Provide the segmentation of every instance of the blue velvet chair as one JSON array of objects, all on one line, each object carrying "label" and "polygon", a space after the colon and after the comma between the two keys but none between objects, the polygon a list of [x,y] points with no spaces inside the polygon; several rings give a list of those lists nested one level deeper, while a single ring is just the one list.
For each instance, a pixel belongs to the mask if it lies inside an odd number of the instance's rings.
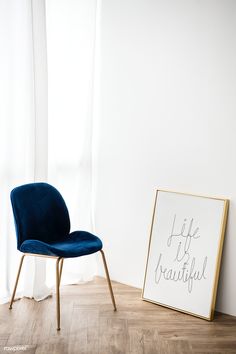
[{"label": "blue velvet chair", "polygon": [[30,183],[14,188],[11,193],[11,200],[15,223],[17,242],[17,249],[23,253],[21,259],[9,308],[11,309],[14,299],[19,278],[23,262],[25,256],[34,256],[56,258],[56,293],[57,315],[57,329],[60,330],[60,283],[64,259],[83,256],[91,254],[100,251],[102,257],[113,306],[116,312],[116,306],[104,252],[102,242],[97,236],[85,231],[75,231],[70,233],[70,220],[67,207],[60,193],[52,186],[46,183]]}]

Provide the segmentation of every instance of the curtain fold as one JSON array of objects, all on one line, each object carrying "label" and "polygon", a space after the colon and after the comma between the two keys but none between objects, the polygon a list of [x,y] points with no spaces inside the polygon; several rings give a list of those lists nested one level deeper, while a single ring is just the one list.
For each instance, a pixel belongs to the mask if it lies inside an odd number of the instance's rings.
[{"label": "curtain fold", "polygon": [[[31,21],[32,43],[31,49],[32,53],[33,68],[32,72],[33,84],[33,93],[34,115],[34,138],[33,146],[34,150],[34,159],[33,163],[34,169],[34,182],[47,180],[48,144],[48,103],[47,80],[47,55],[46,32],[46,13],[45,0],[33,0],[29,1],[31,9]],[[26,257],[24,266],[25,266],[24,288],[23,295],[39,301],[48,297],[52,293],[50,288],[47,287],[46,282],[46,260],[35,257]]]}]

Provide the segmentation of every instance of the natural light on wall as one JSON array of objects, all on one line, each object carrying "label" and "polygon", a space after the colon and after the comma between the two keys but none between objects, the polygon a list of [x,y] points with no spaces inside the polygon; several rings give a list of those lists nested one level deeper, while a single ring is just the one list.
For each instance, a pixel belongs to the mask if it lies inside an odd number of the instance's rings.
[{"label": "natural light on wall", "polygon": [[[91,211],[91,171],[92,115],[95,37],[96,19],[96,0],[46,0],[46,7],[48,74],[48,181],[60,190],[68,206],[71,220],[71,230],[83,230],[92,231]],[[91,279],[96,270],[96,265],[94,255],[80,259],[74,259],[65,261],[64,282],[77,282]],[[54,283],[54,268],[48,261],[47,284]]]}]

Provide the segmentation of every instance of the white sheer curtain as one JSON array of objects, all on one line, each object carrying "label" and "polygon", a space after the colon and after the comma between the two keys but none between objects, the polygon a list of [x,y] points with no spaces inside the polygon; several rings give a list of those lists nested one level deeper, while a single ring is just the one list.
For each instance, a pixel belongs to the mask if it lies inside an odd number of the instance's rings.
[{"label": "white sheer curtain", "polygon": [[[16,250],[15,232],[9,196],[12,188],[18,185],[31,182],[48,180],[60,190],[69,207],[73,229],[81,229],[92,230],[91,217],[91,159],[92,117],[91,112],[92,102],[96,5],[95,0],[47,0],[47,34],[45,24],[45,0],[0,0],[0,197],[0,301],[7,301],[14,283],[20,255]],[[25,295],[39,300],[46,297],[51,292],[46,285],[46,261],[32,258],[23,268],[23,272],[18,288],[18,296]],[[65,262],[64,282],[74,282],[91,279],[95,272],[96,264],[94,257],[88,260]],[[54,268],[50,263],[52,274],[48,271],[47,280],[50,286],[54,281]],[[48,42],[48,67],[49,89],[47,94],[47,61],[46,38]],[[47,99],[49,99],[49,116],[48,114]]]},{"label": "white sheer curtain", "polygon": [[[46,0],[48,63],[48,96],[49,100],[48,129],[48,149],[49,153],[48,166],[48,181],[57,187],[62,194],[68,206],[71,219],[71,229],[93,231],[92,220],[91,191],[92,127],[92,115],[93,93],[95,46],[96,14],[96,0]],[[94,255],[65,261],[62,282],[77,282],[90,280],[96,271],[96,264]],[[54,274],[49,273],[48,280],[49,285]]]},{"label": "white sheer curtain", "polygon": [[[16,245],[14,225],[10,203],[10,192],[12,188],[18,185],[31,182],[46,177],[46,156],[43,141],[45,141],[43,129],[45,125],[45,114],[47,112],[46,71],[45,15],[44,0],[0,0],[0,7],[0,101],[0,217],[0,274],[1,282],[0,293],[1,301],[8,301],[15,278],[19,260],[19,254],[16,250]],[[32,258],[28,261],[28,266],[22,274],[21,281],[18,288],[21,294],[39,299],[46,297],[50,293],[45,284],[45,263]]]}]

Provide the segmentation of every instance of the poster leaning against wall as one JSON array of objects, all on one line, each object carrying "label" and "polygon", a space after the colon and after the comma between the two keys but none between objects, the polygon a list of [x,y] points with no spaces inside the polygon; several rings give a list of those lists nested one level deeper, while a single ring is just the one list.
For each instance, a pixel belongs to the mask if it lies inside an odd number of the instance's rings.
[{"label": "poster leaning against wall", "polygon": [[213,320],[223,244],[229,201],[224,199],[205,197],[169,191],[157,190],[154,207],[148,253],[142,299],[168,307],[209,320]]}]

